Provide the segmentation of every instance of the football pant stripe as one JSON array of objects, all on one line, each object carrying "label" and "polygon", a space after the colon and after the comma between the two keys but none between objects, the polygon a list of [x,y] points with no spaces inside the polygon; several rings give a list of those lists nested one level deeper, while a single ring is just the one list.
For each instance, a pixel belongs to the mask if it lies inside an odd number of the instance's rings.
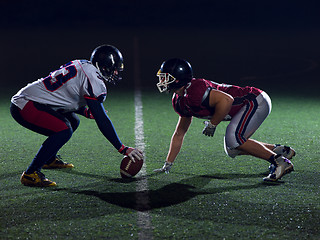
[{"label": "football pant stripe", "polygon": [[237,142],[241,145],[245,143],[247,140],[245,136],[244,136],[247,129],[247,127],[256,111],[258,107],[258,103],[257,103],[256,99],[250,101],[249,102],[246,106],[246,110],[242,116],[242,117],[238,125],[235,133]]}]

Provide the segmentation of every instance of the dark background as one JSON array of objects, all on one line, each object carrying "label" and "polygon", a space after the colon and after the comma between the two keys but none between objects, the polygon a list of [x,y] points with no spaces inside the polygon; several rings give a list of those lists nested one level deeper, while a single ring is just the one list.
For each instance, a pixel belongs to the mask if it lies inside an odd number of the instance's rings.
[{"label": "dark background", "polygon": [[98,45],[107,43],[117,46],[123,54],[125,61],[124,79],[117,89],[132,88],[136,78],[141,79],[143,88],[156,90],[156,73],[163,61],[172,57],[181,57],[186,59],[192,64],[195,76],[217,81],[241,85],[251,85],[259,87],[267,91],[287,94],[318,95],[320,68],[319,32],[320,10],[317,1],[247,0],[215,0],[179,1],[175,0],[151,1],[141,0],[105,1],[61,1],[47,1],[39,0],[23,1],[1,0],[0,5],[1,56],[0,60],[1,72],[1,92],[9,95],[13,94],[28,83],[46,75],[68,61],[75,59],[89,59],[92,51]]}]

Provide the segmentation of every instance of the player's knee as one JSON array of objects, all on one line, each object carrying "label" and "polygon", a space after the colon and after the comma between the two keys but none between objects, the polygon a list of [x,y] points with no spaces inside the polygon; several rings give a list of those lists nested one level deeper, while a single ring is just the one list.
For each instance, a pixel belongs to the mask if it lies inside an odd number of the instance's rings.
[{"label": "player's knee", "polygon": [[80,120],[78,116],[74,113],[72,113],[70,118],[67,119],[70,121],[70,122],[73,132],[76,131],[76,130],[78,127],[80,123]]},{"label": "player's knee", "polygon": [[66,142],[70,139],[73,134],[73,132],[72,128],[67,128],[69,129],[66,129],[57,133],[56,135],[58,135],[58,139],[59,138],[61,142]]},{"label": "player's knee", "polygon": [[231,147],[233,146],[229,143],[228,142],[226,138],[224,138],[224,148],[225,152],[229,157],[234,158],[238,155],[239,155],[241,151],[239,150],[234,147]]},{"label": "player's knee", "polygon": [[73,132],[76,131],[76,130],[78,127],[80,123],[80,121],[81,120],[77,119],[73,122],[72,126]]},{"label": "player's knee", "polygon": [[231,149],[225,146],[225,152],[229,157],[234,158],[239,155],[241,151],[240,151],[236,149]]}]

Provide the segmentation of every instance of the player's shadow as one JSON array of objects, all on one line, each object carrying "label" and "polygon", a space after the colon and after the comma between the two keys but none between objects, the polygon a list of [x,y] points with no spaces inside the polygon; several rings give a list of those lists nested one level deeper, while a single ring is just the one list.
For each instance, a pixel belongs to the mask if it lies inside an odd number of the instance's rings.
[{"label": "player's shadow", "polygon": [[133,209],[139,211],[147,211],[167,207],[185,202],[199,195],[206,195],[239,190],[266,187],[266,185],[262,183],[248,185],[228,186],[226,187],[210,188],[202,190],[214,177],[205,175],[203,176],[197,176],[185,179],[177,183],[172,183],[155,190],[134,191],[124,192],[104,192],[92,190],[83,190],[79,191],[67,190],[73,193],[98,197],[105,202],[125,208]]}]

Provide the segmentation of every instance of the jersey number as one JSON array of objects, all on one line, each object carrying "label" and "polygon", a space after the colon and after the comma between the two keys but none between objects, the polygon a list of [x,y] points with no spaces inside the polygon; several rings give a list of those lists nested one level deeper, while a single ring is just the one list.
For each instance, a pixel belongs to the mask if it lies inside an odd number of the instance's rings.
[{"label": "jersey number", "polygon": [[[76,76],[77,72],[76,68],[74,65],[70,65],[68,66],[55,71],[45,78],[44,77],[43,82],[47,90],[53,92],[60,88],[62,86],[67,82]],[[69,72],[65,74],[62,72],[64,69],[68,71]],[[52,75],[55,75],[55,77],[52,77]],[[59,74],[58,72],[60,71],[61,73]]]}]

